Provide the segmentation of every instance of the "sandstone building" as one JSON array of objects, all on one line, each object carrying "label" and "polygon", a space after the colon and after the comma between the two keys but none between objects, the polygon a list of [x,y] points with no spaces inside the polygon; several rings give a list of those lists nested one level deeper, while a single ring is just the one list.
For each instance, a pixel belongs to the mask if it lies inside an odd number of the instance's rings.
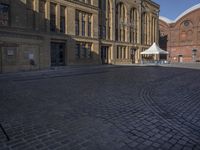
[{"label": "sandstone building", "polygon": [[89,64],[116,64],[139,63],[141,59],[140,52],[149,47],[154,42],[158,42],[158,19],[159,5],[149,0],[0,0],[0,72],[10,72],[32,70],[43,69],[58,66],[72,65]]},{"label": "sandstone building", "polygon": [[168,60],[172,62],[195,62],[200,61],[200,4],[198,4],[190,8],[178,16],[174,21],[168,19],[164,17],[160,17],[159,23],[160,33],[160,39],[159,43],[161,48],[166,50],[170,53],[169,54]]}]

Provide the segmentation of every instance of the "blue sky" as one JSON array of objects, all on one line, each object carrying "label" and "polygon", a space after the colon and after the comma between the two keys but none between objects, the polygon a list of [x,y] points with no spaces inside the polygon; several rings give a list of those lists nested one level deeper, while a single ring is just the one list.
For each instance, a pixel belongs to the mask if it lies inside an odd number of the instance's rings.
[{"label": "blue sky", "polygon": [[151,0],[159,4],[160,6],[160,15],[168,18],[174,20],[183,12],[189,8],[199,3],[200,3],[200,0]]}]

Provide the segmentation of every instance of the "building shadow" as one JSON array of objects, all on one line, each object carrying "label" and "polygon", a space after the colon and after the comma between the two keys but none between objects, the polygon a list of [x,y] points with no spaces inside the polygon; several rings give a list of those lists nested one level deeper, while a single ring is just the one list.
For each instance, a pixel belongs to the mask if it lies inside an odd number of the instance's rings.
[{"label": "building shadow", "polygon": [[[75,40],[75,36],[67,33],[67,27],[69,24],[66,16],[62,16],[62,8],[60,8],[60,15],[59,22],[56,22],[56,6],[54,12],[50,2],[44,1],[38,1],[37,7],[32,3],[32,0],[22,1],[0,0],[0,17],[3,18],[0,23],[1,28],[0,29],[0,73],[8,72],[27,71],[46,69],[57,66],[73,65],[86,64],[97,64],[101,63],[101,59],[98,52],[92,43],[88,42],[91,44],[91,47],[81,45],[80,49],[77,49],[77,40]],[[67,8],[64,6],[64,13]],[[47,5],[51,5],[48,8]],[[90,42],[92,39],[90,37]]]}]

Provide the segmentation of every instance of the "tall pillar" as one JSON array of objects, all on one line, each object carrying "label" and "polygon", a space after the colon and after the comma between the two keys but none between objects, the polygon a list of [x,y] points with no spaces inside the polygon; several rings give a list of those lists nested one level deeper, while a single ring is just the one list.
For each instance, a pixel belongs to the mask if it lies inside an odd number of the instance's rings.
[{"label": "tall pillar", "polygon": [[[126,31],[125,36],[126,34],[125,39],[126,42],[130,42],[130,26],[129,25],[127,26],[126,27],[125,33]],[[130,24],[131,24],[130,21],[130,17],[128,17],[126,18],[127,22],[125,23]],[[130,11],[128,8],[127,15],[125,16],[130,16]]]},{"label": "tall pillar", "polygon": [[79,12],[79,35],[82,35],[82,21],[83,17],[82,19],[82,13]]},{"label": "tall pillar", "polygon": [[149,30],[150,24],[150,16],[148,12],[147,15],[147,43],[149,46],[150,42],[150,28]]},{"label": "tall pillar", "polygon": [[118,19],[118,25],[117,23],[118,29],[118,41],[120,41],[121,37],[120,38],[121,34],[121,26],[120,21],[121,23],[120,12],[120,7],[118,5],[118,17],[117,15]]},{"label": "tall pillar", "polygon": [[65,34],[69,33],[68,32],[67,27],[68,27],[67,22],[68,24],[67,12],[67,8],[65,6]]},{"label": "tall pillar", "polygon": [[[133,42],[136,43],[137,43],[137,28],[138,30],[137,24],[138,20],[137,15],[137,10],[134,10],[134,30],[133,28],[134,32],[133,38],[134,38]],[[131,32],[131,34],[132,34],[132,33]]]},{"label": "tall pillar", "polygon": [[149,34],[150,40],[150,44],[152,44],[152,14],[150,12],[150,21],[149,19],[150,28],[149,26],[150,30]]},{"label": "tall pillar", "polygon": [[107,6],[108,2],[106,1],[105,0],[106,5],[105,3],[106,7],[106,9],[105,14],[106,12],[105,17],[106,15],[105,19],[106,17],[105,23],[106,29],[105,33],[106,31],[106,39],[108,39],[108,26],[109,28],[108,20],[109,16],[108,11],[108,4]]},{"label": "tall pillar", "polygon": [[85,14],[85,28],[86,26],[85,31],[85,35],[88,36],[88,23],[89,17],[88,19],[88,14]]},{"label": "tall pillar", "polygon": [[159,38],[158,40],[159,36],[158,27],[159,29],[158,24],[158,19],[156,17],[155,24],[155,33],[156,31],[155,36],[155,40],[157,44],[158,42]]},{"label": "tall pillar", "polygon": [[154,16],[152,19],[152,33],[153,37],[152,35],[153,39],[152,37],[153,42],[155,42],[155,32],[154,28],[155,30],[154,25],[155,21],[154,20]]},{"label": "tall pillar", "polygon": [[[115,26],[116,20],[116,10],[115,1],[113,0],[111,7],[112,7],[111,12],[111,21],[112,19],[111,26],[111,40],[116,40],[116,36],[115,38],[116,34],[115,35],[116,31],[116,24]],[[114,45],[113,47],[113,51],[115,49]]]},{"label": "tall pillar", "polygon": [[141,12],[138,12],[137,15],[137,43],[141,44],[141,35],[142,37],[141,32]]},{"label": "tall pillar", "polygon": [[56,31],[59,32],[60,32],[60,4],[57,4],[56,7]]}]

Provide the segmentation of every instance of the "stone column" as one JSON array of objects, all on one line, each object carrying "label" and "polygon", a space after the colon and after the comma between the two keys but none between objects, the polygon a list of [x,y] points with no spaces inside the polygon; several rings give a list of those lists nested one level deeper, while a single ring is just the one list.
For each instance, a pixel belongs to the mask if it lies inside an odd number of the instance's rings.
[{"label": "stone column", "polygon": [[121,23],[120,12],[120,7],[118,5],[118,17],[117,15],[118,19],[118,25],[117,23],[118,28],[118,32],[117,30],[118,34],[118,41],[120,41],[121,37],[120,38],[121,33],[121,29],[120,31],[121,26],[120,21]]},{"label": "stone column", "polygon": [[149,46],[150,42],[150,35],[151,37],[150,32],[150,13],[148,13],[147,16],[148,20],[147,18],[147,43]]},{"label": "stone column", "polygon": [[85,14],[85,35],[88,36],[88,23],[89,17],[88,19],[88,14]]},{"label": "stone column", "polygon": [[150,12],[150,18],[149,22],[150,26],[150,33],[149,31],[150,37],[150,44],[152,44],[152,14]]},{"label": "stone column", "polygon": [[56,31],[59,32],[60,32],[60,4],[57,4],[56,7]]},{"label": "stone column", "polygon": [[68,27],[67,23],[68,23],[67,10],[66,6],[65,8],[65,34],[69,33],[68,32],[67,27]]},{"label": "stone column", "polygon": [[79,12],[79,35],[82,35],[82,16],[83,14]]},{"label": "stone column", "polygon": [[[111,21],[112,19],[111,26],[111,40],[116,40],[116,36],[115,38],[116,34],[115,35],[116,29],[115,25],[116,21],[116,10],[115,1],[113,0],[113,2],[111,6],[112,7],[111,12]],[[113,51],[115,49],[113,46]]]},{"label": "stone column", "polygon": [[75,31],[75,24],[76,12],[75,8],[71,7],[67,7],[66,12],[67,10],[66,16],[67,14],[66,19],[66,26],[67,26],[66,30],[67,34],[71,35],[75,35],[76,34]]},{"label": "stone column", "polygon": [[141,36],[142,36],[141,32],[141,28],[142,24],[141,25],[142,21],[141,16],[142,18],[141,13],[141,7],[138,14],[137,12],[137,22],[138,20],[137,25],[138,29],[137,30],[137,43],[141,44]]},{"label": "stone column", "polygon": [[153,39],[152,37],[153,42],[155,42],[155,21],[153,16],[152,21],[152,33],[153,37],[152,35]]},{"label": "stone column", "polygon": [[158,25],[158,19],[156,17],[155,22],[155,40],[157,44],[158,42],[159,35],[158,28],[159,28]]}]

